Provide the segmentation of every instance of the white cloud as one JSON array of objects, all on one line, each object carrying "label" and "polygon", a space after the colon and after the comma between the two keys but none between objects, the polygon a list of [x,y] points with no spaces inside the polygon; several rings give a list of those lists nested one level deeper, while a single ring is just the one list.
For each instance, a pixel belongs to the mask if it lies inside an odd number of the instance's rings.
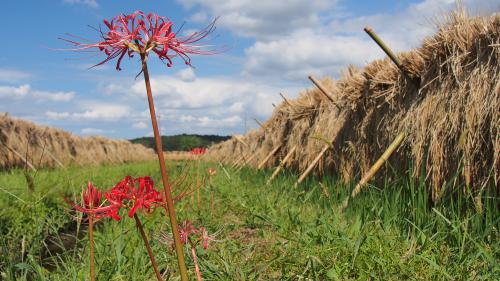
[{"label": "white cloud", "polygon": [[99,6],[97,2],[97,0],[63,0],[64,3],[73,4],[79,4],[86,5],[92,8],[97,8]]},{"label": "white cloud", "polygon": [[193,68],[189,67],[179,71],[174,75],[183,81],[187,82],[194,81],[196,78]]},{"label": "white cloud", "polygon": [[81,133],[85,135],[98,135],[104,133],[105,131],[101,129],[95,128],[83,128],[82,130],[81,128]]},{"label": "white cloud", "polygon": [[101,103],[92,103],[86,105],[87,109],[86,111],[72,114],[72,117],[77,120],[88,120],[111,121],[115,121],[124,118],[128,117],[130,113],[130,107],[123,105],[109,104]]},{"label": "white cloud", "polygon": [[190,115],[182,115],[181,117],[180,115],[179,121],[182,122],[191,122],[196,120],[196,118],[194,116]]},{"label": "white cloud", "polygon": [[191,17],[191,20],[204,22],[209,18],[206,13],[210,13],[210,17],[221,16],[218,25],[229,29],[238,35],[271,39],[276,36],[292,32],[297,29],[316,26],[320,25],[320,13],[334,7],[337,1],[335,0],[321,0],[305,1],[301,0],[273,1],[235,0],[177,0],[188,9],[198,6],[200,9],[208,12],[198,12]]},{"label": "white cloud", "polygon": [[132,127],[138,129],[144,129],[148,128],[148,125],[144,122],[142,121],[138,121],[140,122],[136,122],[132,124]]},{"label": "white cloud", "polygon": [[57,120],[61,120],[66,119],[72,115],[68,112],[61,112],[47,111],[46,113],[45,111],[45,115],[48,119]]},{"label": "white cloud", "polygon": [[9,69],[0,69],[0,82],[5,82],[10,83],[15,82],[19,82],[29,78],[32,76],[30,73],[20,71]]},{"label": "white cloud", "polygon": [[324,75],[338,74],[340,70],[346,68],[347,65],[352,64],[360,66],[373,59],[377,58],[378,52],[377,48],[370,48],[370,42],[366,39],[354,36],[336,35],[327,35],[310,30],[302,30],[291,35],[274,41],[264,42],[257,42],[245,51],[248,58],[243,70],[244,74],[265,77],[284,77],[291,80],[305,79],[308,74]]},{"label": "white cloud", "polygon": [[244,103],[242,102],[235,102],[228,107],[228,111],[232,113],[240,113],[244,111]]},{"label": "white cloud", "polygon": [[197,119],[197,123],[195,124],[199,126],[199,127],[220,128],[234,127],[238,125],[241,125],[243,121],[241,117],[235,115],[226,118],[220,119],[214,119],[208,116],[204,116]]},{"label": "white cloud", "polygon": [[82,103],[80,106],[86,109],[85,111],[81,112],[61,112],[49,111],[45,112],[45,116],[50,119],[55,120],[70,119],[78,122],[93,121],[116,121],[122,119],[129,119],[126,117],[131,117],[131,110],[128,106],[122,105],[111,104],[91,102],[92,103]]},{"label": "white cloud", "polygon": [[35,101],[40,102],[48,101],[61,102],[66,102],[72,100],[76,93],[72,91],[68,92],[60,91],[55,92],[47,91],[33,90],[29,84],[24,84],[19,86],[0,86],[0,98],[9,98],[14,99],[29,98]]},{"label": "white cloud", "polygon": [[25,84],[18,87],[8,86],[0,86],[0,98],[16,98],[16,99],[25,97],[30,91],[30,85],[26,84]]},{"label": "white cloud", "polygon": [[[361,66],[374,59],[383,58],[385,55],[362,30],[366,26],[371,26],[394,51],[404,51],[418,46],[424,37],[430,35],[435,31],[437,18],[443,18],[443,15],[456,8],[456,2],[452,0],[426,0],[419,3],[410,5],[405,9],[392,14],[387,13],[353,17],[339,17],[326,24],[319,26],[302,28],[281,36],[272,39],[256,37],[256,42],[245,50],[246,59],[243,68],[243,74],[259,77],[263,80],[267,77],[283,77],[291,81],[305,78],[308,74],[338,76],[339,72],[350,64]],[[500,8],[500,3],[493,4],[494,1],[480,0],[464,0],[463,5],[472,15],[492,13]]]},{"label": "white cloud", "polygon": [[45,101],[48,100],[58,102],[66,102],[72,100],[75,96],[75,92],[71,91],[72,92],[64,92],[60,91],[58,92],[38,91],[34,91],[30,93],[33,97],[41,101]]}]

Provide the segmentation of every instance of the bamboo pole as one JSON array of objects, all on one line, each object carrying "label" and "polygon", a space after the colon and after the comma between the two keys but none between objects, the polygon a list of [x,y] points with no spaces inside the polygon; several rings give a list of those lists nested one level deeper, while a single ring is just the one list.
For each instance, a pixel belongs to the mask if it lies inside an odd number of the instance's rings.
[{"label": "bamboo pole", "polygon": [[303,173],[299,178],[297,182],[295,183],[294,187],[297,187],[300,183],[304,182],[303,181],[309,174],[319,161],[323,155],[330,147],[330,145],[325,145],[320,152],[313,161]]},{"label": "bamboo pole", "polygon": [[247,158],[243,153],[242,155],[242,159],[238,164],[233,167],[238,170],[241,166],[246,165],[244,164],[248,161],[246,160]]},{"label": "bamboo pole", "polygon": [[240,170],[246,165],[250,164],[251,161],[256,157],[257,153],[250,153],[252,154],[249,158],[248,156],[248,160],[244,160],[239,167],[238,166],[237,172]]},{"label": "bamboo pole", "polygon": [[295,151],[297,147],[297,145],[295,145],[288,153],[284,158],[279,165],[275,170],[269,179],[268,178],[267,184],[270,184],[271,182],[279,173],[284,167]]},{"label": "bamboo pole", "polygon": [[282,97],[286,104],[287,104],[291,107],[293,108],[292,104],[291,104],[285,96],[281,93],[279,93],[281,97]]},{"label": "bamboo pole", "polygon": [[260,170],[271,157],[280,149],[281,145],[281,144],[277,146],[265,157],[265,159],[258,165],[257,169]]},{"label": "bamboo pole", "polygon": [[343,203],[342,208],[343,209],[347,208],[349,202],[349,198],[353,198],[357,196],[361,190],[368,182],[380,169],[383,165],[397,148],[398,148],[405,138],[405,133],[400,133],[381,156],[362,178],[353,190],[350,196],[347,196]]},{"label": "bamboo pole", "polygon": [[410,77],[408,73],[404,68],[403,65],[397,56],[374,31],[371,27],[368,26],[364,28],[364,30],[376,43],[386,54],[392,61],[400,70],[406,78],[407,78],[412,82],[414,86],[418,87],[419,83]]},{"label": "bamboo pole", "polygon": [[240,162],[240,160],[241,162],[244,156],[242,155],[241,154],[240,158],[239,158],[233,163],[232,168],[235,168]]},{"label": "bamboo pole", "polygon": [[265,130],[265,126],[258,120],[255,118],[254,117],[255,122],[264,130]]},{"label": "bamboo pole", "polygon": [[311,75],[309,75],[308,78],[313,82],[320,91],[320,92],[324,94],[324,96],[328,98],[334,105],[338,106],[334,101],[332,95],[329,90],[324,87],[320,81],[315,78]]},{"label": "bamboo pole", "polygon": [[235,135],[234,138],[241,143],[246,146],[248,146],[248,144],[243,140],[241,136]]}]

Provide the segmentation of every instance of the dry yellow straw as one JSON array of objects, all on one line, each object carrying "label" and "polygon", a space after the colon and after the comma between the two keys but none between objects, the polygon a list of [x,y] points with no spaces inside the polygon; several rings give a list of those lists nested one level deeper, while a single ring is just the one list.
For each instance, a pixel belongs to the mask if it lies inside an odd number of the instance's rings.
[{"label": "dry yellow straw", "polygon": [[279,145],[275,147],[266,157],[258,166],[257,169],[260,170],[271,157],[280,149],[281,145]]},{"label": "dry yellow straw", "polygon": [[29,168],[36,172],[37,170],[28,160],[28,159],[24,157],[18,152],[17,151],[6,144],[4,144],[5,147],[12,152],[18,157],[24,161]]},{"label": "dry yellow straw", "polygon": [[[399,146],[403,141],[405,137],[405,133],[400,133],[396,138],[390,145],[382,155],[369,170],[362,178],[353,190],[350,197],[353,198],[357,196],[357,195],[366,184],[379,170],[392,154]],[[342,209],[345,209],[348,205],[349,200],[349,196],[347,196],[342,205]]]},{"label": "dry yellow straw", "polygon": [[309,174],[315,166],[319,161],[323,155],[330,147],[330,145],[325,145],[323,148],[313,161],[303,173],[299,178],[297,182],[295,183],[294,187],[297,187]]},{"label": "dry yellow straw", "polygon": [[284,158],[268,180],[267,183],[268,184],[276,177],[286,164],[291,157],[295,151],[297,147],[297,145],[295,145],[288,153]]},{"label": "dry yellow straw", "polygon": [[46,146],[42,146],[40,143],[36,142],[34,143],[44,150],[45,153],[61,167],[63,168],[65,167],[62,163],[62,162],[57,159],[48,149]]},{"label": "dry yellow straw", "polygon": [[258,120],[255,118],[254,117],[255,122],[264,130],[265,130],[265,128],[263,124]]},{"label": "dry yellow straw", "polygon": [[244,166],[250,164],[252,160],[256,157],[257,153],[251,153],[251,155],[252,156],[248,157],[248,160],[244,160],[241,164],[237,170],[237,171],[241,170]]},{"label": "dry yellow straw", "polygon": [[285,102],[287,104],[291,107],[293,108],[292,104],[291,104],[285,96],[281,93],[279,93],[282,98]]},{"label": "dry yellow straw", "polygon": [[316,85],[316,86],[320,91],[322,93],[337,107],[339,107],[335,102],[333,99],[332,94],[332,93],[323,86],[321,82],[312,76],[311,75],[307,77]]}]

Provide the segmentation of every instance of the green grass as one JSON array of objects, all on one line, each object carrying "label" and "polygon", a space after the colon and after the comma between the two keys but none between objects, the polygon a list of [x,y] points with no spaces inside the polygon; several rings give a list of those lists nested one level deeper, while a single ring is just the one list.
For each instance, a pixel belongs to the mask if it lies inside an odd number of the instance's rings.
[{"label": "green grass", "polygon": [[[334,178],[311,179],[294,190],[295,175],[283,174],[268,186],[264,184],[270,172],[245,169],[238,173],[230,170],[230,180],[220,169],[211,187],[202,190],[202,206],[198,209],[187,199],[175,205],[179,221],[192,220],[195,225],[204,225],[212,233],[222,228],[218,243],[213,243],[208,250],[199,249],[199,257],[204,280],[494,280],[500,280],[500,238],[498,232],[500,225],[500,201],[493,188],[482,191],[484,211],[481,215],[475,211],[471,195],[463,192],[462,188],[445,191],[440,204],[433,206],[425,189],[404,176],[395,177],[378,187],[371,186],[365,190],[342,213],[339,207],[351,187],[338,183]],[[35,177],[36,192],[29,192],[22,171],[16,171],[0,174],[0,280],[88,280],[88,243],[83,226],[76,224],[62,198],[66,196],[77,196],[88,180],[92,180],[96,186],[108,188],[126,175],[139,176],[150,175],[159,183],[158,163],[151,162],[113,166],[78,168],[39,172]],[[106,220],[96,228],[96,252],[98,280],[155,280],[145,249],[132,220],[126,218],[119,222]],[[169,226],[162,212],[158,211],[153,215],[142,217],[160,268],[177,281],[175,253],[169,248],[158,243],[154,237],[161,231],[169,231]],[[49,258],[41,259],[48,245],[63,245],[69,238],[61,232],[75,227],[79,228],[78,243],[70,246]],[[191,277],[194,278],[192,261],[186,248],[186,256]],[[213,191],[215,200],[212,210],[210,196]]]}]

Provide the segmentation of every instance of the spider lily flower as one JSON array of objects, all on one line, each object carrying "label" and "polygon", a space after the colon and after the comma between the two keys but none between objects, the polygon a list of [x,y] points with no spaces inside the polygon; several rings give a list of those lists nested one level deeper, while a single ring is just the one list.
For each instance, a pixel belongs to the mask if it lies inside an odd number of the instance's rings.
[{"label": "spider lily flower", "polygon": [[129,176],[127,176],[108,192],[105,193],[105,197],[110,203],[118,208],[125,207],[130,209],[128,215],[131,219],[137,211],[141,210],[147,213],[151,213],[157,205],[163,204],[163,199],[160,193],[154,189],[154,181],[149,177],[142,177],[134,179]]},{"label": "spider lily flower", "polygon": [[91,208],[99,206],[101,202],[102,196],[102,192],[95,188],[91,182],[89,181],[87,185],[87,189],[85,189],[82,193],[83,201],[85,209],[86,208]]},{"label": "spider lily flower", "polygon": [[123,14],[116,16],[109,21],[105,19],[103,22],[108,31],[99,30],[102,41],[94,43],[83,43],[72,39],[62,38],[61,39],[75,46],[74,51],[83,51],[95,49],[104,53],[107,57],[93,67],[98,66],[117,58],[116,69],[121,70],[120,64],[122,60],[126,55],[130,58],[136,53],[147,55],[151,50],[155,53],[161,61],[165,63],[168,67],[172,66],[174,57],[179,57],[184,61],[186,65],[191,65],[191,60],[189,55],[193,54],[198,55],[211,55],[221,52],[216,50],[207,50],[207,45],[198,44],[215,30],[215,25],[216,19],[206,27],[199,31],[186,36],[179,37],[177,32],[172,31],[173,24],[168,18],[152,13],[146,15],[141,10],[128,15]]},{"label": "spider lily flower", "polygon": [[201,155],[205,153],[206,152],[206,148],[201,148],[197,147],[199,148],[193,148],[190,152],[191,154],[196,155]]},{"label": "spider lily flower", "polygon": [[[216,240],[216,237],[220,234],[221,230],[218,231],[210,235],[209,234],[205,227],[196,228],[192,225],[191,221],[185,221],[179,225],[179,231],[181,236],[181,240],[182,244],[186,245],[190,245],[191,248],[195,248],[200,243],[204,249],[208,249],[210,242],[220,242],[220,240]],[[171,234],[161,233],[158,237],[160,243],[171,245],[173,244],[173,240]]]},{"label": "spider lily flower", "polygon": [[[154,181],[149,177],[142,177],[134,179],[129,176],[127,176],[109,191],[104,193],[108,205],[104,206],[99,206],[100,199],[102,196],[100,192],[96,192],[93,186],[89,182],[89,187],[84,193],[84,206],[80,206],[70,201],[69,202],[77,211],[91,215],[98,218],[108,217],[118,221],[122,219],[121,218],[118,213],[121,208],[125,208],[129,209],[128,215],[131,219],[136,212],[140,210],[147,213],[151,213],[156,206],[163,204],[163,198],[160,192],[156,191],[154,188]],[[91,197],[92,194],[99,194],[95,197]],[[92,205],[86,202],[92,202]],[[97,197],[99,197],[99,201],[97,201]]]}]

